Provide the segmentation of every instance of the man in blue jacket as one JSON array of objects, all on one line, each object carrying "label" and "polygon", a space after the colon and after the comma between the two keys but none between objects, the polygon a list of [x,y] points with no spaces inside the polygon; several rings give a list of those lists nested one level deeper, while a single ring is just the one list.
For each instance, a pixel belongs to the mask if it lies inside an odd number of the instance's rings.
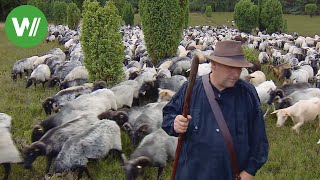
[{"label": "man in blue jacket", "polygon": [[[239,78],[243,67],[249,67],[253,65],[246,61],[239,41],[222,41],[217,43],[214,53],[207,58],[211,60],[212,67],[212,71],[209,75],[210,83],[222,112],[227,125],[230,132],[237,156],[237,160],[240,171],[240,176],[242,180],[252,180],[256,173],[268,159],[268,143],[260,101],[254,86],[240,79]],[[187,82],[181,86],[179,90],[173,97],[169,103],[163,108],[163,120],[162,127],[169,135],[176,136],[180,133],[185,133],[175,179],[180,180],[223,180],[234,179],[232,175],[231,161],[229,157],[228,150],[207,98],[201,78],[197,78],[194,85],[189,106],[187,119],[182,116],[183,106],[187,86]]]}]

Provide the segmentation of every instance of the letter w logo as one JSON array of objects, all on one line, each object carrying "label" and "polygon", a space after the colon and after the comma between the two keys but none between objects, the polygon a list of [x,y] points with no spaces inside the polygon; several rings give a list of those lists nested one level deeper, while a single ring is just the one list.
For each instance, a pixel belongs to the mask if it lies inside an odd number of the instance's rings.
[{"label": "letter w logo", "polygon": [[29,32],[28,36],[34,36],[38,33],[37,32],[41,18],[34,18],[32,22],[31,29],[29,29],[29,27],[30,23],[28,18],[23,18],[21,25],[21,27],[19,24],[17,18],[12,18],[12,20],[17,36],[19,37],[23,36],[25,29],[29,30]]}]

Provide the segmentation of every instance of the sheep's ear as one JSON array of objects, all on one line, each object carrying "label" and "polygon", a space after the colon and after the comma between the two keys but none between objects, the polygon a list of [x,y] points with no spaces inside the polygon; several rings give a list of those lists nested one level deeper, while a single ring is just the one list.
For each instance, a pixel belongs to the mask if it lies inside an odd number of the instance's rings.
[{"label": "sheep's ear", "polygon": [[279,110],[276,110],[273,112],[269,114],[275,114],[279,112]]},{"label": "sheep's ear", "polygon": [[163,88],[158,88],[159,91],[163,90],[161,89]]},{"label": "sheep's ear", "polygon": [[145,123],[141,124],[138,128],[137,127],[138,131],[143,132],[147,132],[148,128],[148,125]]},{"label": "sheep's ear", "polygon": [[125,125],[122,126],[122,130],[123,128],[127,133],[131,134],[129,133],[132,132],[132,126],[127,122],[123,124]]}]

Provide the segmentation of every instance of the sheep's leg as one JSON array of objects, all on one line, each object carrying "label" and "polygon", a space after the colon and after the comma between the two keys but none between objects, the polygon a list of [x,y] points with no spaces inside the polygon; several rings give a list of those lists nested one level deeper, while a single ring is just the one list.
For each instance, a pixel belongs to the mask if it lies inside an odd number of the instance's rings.
[{"label": "sheep's leg", "polygon": [[164,167],[159,167],[158,169],[158,173],[157,180],[160,180],[160,177],[163,171]]},{"label": "sheep's leg", "polygon": [[47,156],[47,160],[46,169],[46,174],[48,174],[50,169],[53,158],[52,156]]},{"label": "sheep's leg", "polygon": [[293,129],[298,135],[299,133],[299,129],[303,124],[303,122],[299,121],[301,122],[299,122],[295,125],[292,127],[292,131]]},{"label": "sheep's leg", "polygon": [[36,82],[34,82],[35,92],[36,90]]},{"label": "sheep's leg", "polygon": [[113,150],[119,158],[122,164],[123,166],[125,161],[125,156],[123,152],[120,150],[115,149]]},{"label": "sheep's leg", "polygon": [[19,72],[20,79],[22,79],[22,72]]},{"label": "sheep's leg", "polygon": [[83,171],[86,173],[89,179],[92,179],[88,170],[87,167],[80,167],[79,170],[78,176],[78,180],[80,180],[82,177]]},{"label": "sheep's leg", "polygon": [[266,105],[268,106],[266,111],[264,115],[263,114],[264,119],[265,119],[270,110],[270,105]]},{"label": "sheep's leg", "polygon": [[4,175],[3,180],[7,180],[9,176],[11,170],[11,166],[10,163],[3,163],[3,166],[5,171]]},{"label": "sheep's leg", "polygon": [[45,91],[45,82],[42,82],[43,91]]}]

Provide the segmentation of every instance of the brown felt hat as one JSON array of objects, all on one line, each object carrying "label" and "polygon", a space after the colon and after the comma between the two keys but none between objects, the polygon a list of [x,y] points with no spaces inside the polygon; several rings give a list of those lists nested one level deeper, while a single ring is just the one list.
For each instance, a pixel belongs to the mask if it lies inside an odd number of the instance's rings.
[{"label": "brown felt hat", "polygon": [[226,40],[224,41],[220,41],[216,43],[215,49],[213,53],[209,56],[207,56],[207,58],[215,62],[225,65],[233,67],[252,67],[253,65],[245,59],[245,57],[241,47],[241,43],[240,41]]}]

